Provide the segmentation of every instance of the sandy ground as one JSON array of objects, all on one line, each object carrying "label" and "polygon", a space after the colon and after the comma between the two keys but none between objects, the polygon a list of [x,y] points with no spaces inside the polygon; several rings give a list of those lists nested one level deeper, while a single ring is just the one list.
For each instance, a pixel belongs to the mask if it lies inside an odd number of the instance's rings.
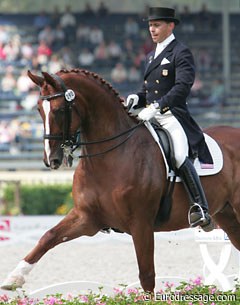
[{"label": "sandy ground", "polygon": [[[93,237],[83,237],[78,240],[59,245],[55,248],[49,251],[36,265],[27,278],[24,289],[27,293],[49,285],[71,281],[86,281],[95,282],[116,287],[122,284],[128,285],[138,281],[138,269],[133,244],[129,235],[112,233],[108,235],[100,233]],[[191,279],[203,274],[203,260],[199,248],[199,243],[195,241],[192,235],[187,232],[183,236],[179,236],[175,238],[169,238],[162,234],[155,236],[155,262],[156,276],[167,277],[177,276],[182,278]],[[11,244],[0,247],[0,257],[1,261],[0,274],[0,282],[2,282],[6,276],[17,264],[32,248],[33,244],[25,243],[27,244]],[[218,264],[220,254],[223,244],[217,243],[210,243],[208,248],[213,260]],[[237,272],[236,268],[240,266],[232,260],[229,272]],[[0,290],[0,295],[7,292]]]}]

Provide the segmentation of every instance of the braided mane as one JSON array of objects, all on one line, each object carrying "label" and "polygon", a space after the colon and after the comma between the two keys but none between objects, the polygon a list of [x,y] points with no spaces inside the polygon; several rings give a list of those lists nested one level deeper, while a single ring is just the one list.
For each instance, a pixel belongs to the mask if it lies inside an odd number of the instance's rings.
[{"label": "braided mane", "polygon": [[60,70],[59,73],[69,73],[73,72],[78,74],[82,74],[93,79],[98,81],[98,82],[106,87],[106,89],[110,90],[114,95],[118,98],[119,102],[123,103],[124,102],[122,98],[120,96],[118,91],[114,89],[112,85],[104,79],[97,74],[97,73],[89,71],[88,70],[75,68],[75,69],[70,70],[64,69]]}]

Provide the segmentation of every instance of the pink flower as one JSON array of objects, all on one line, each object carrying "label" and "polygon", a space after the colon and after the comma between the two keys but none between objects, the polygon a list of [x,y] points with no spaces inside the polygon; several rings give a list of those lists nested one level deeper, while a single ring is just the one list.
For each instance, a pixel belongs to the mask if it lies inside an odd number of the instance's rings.
[{"label": "pink flower", "polygon": [[185,288],[185,291],[188,291],[192,290],[193,287],[191,285],[187,285]]},{"label": "pink flower", "polygon": [[9,299],[7,295],[5,293],[4,295],[0,295],[0,301],[7,302]]},{"label": "pink flower", "polygon": [[80,298],[80,300],[84,302],[85,303],[87,303],[89,300],[87,296],[83,295],[81,295]]},{"label": "pink flower", "polygon": [[217,290],[216,287],[212,287],[214,288],[209,288],[209,290],[210,294],[214,294],[216,291]]},{"label": "pink flower", "polygon": [[199,275],[197,278],[193,280],[193,283],[198,286],[201,286],[202,284],[202,279]]},{"label": "pink flower", "polygon": [[115,294],[122,294],[122,290],[119,288],[115,288],[117,287],[113,288]]},{"label": "pink flower", "polygon": [[74,296],[70,293],[68,293],[66,297],[68,301],[69,300],[73,300]]},{"label": "pink flower", "polygon": [[171,288],[175,285],[174,284],[167,281],[166,283],[165,281],[165,287],[170,288]]},{"label": "pink flower", "polygon": [[127,292],[125,293],[130,294],[138,294],[138,289],[136,288],[131,288],[127,289]]},{"label": "pink flower", "polygon": [[49,305],[62,304],[62,301],[53,296],[49,296],[51,297],[46,298],[44,301],[45,304]]}]

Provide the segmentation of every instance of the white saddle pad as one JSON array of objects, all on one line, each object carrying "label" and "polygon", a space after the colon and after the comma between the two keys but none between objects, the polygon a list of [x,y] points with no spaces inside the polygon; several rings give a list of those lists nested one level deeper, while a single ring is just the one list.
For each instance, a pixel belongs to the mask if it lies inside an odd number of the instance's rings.
[{"label": "white saddle pad", "polygon": [[214,162],[213,167],[212,169],[206,168],[202,168],[198,158],[195,160],[194,165],[196,169],[199,176],[202,176],[213,175],[221,171],[221,170],[223,166],[223,157],[222,152],[219,146],[215,140],[208,135],[204,133],[205,140],[207,144],[211,154]]},{"label": "white saddle pad", "polygon": [[[194,165],[196,169],[199,176],[205,176],[217,174],[219,172],[220,172],[223,166],[223,157],[222,152],[219,146],[215,140],[208,135],[204,133],[205,140],[207,144],[211,154],[214,162],[213,167],[214,168],[207,168],[207,166],[201,165],[197,157],[196,161],[195,159]],[[164,157],[164,159],[168,175],[168,176],[172,176],[175,174],[173,173],[169,173],[169,169],[164,152],[159,141],[159,138],[151,124],[147,121],[146,120],[145,125],[148,129],[159,146]],[[178,178],[177,181],[181,181]]]}]

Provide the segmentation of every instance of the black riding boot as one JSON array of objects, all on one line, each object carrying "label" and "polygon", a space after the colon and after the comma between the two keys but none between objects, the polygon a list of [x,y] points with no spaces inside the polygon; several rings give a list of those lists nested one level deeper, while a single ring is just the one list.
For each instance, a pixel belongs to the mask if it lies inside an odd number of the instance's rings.
[{"label": "black riding boot", "polygon": [[184,162],[178,170],[179,171],[179,175],[183,181],[185,187],[192,203],[189,212],[189,223],[191,227],[195,227],[199,225],[206,231],[211,231],[213,228],[212,220],[208,212],[208,205],[201,183],[198,175],[195,169],[193,164],[188,157]]}]

